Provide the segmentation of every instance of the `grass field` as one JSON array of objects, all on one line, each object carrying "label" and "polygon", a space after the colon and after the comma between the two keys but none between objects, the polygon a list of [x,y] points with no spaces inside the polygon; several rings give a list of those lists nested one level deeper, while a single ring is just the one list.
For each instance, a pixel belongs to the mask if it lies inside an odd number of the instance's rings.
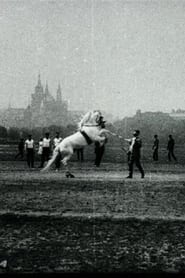
[{"label": "grass field", "polygon": [[135,170],[133,180],[125,180],[127,173],[127,163],[110,163],[104,162],[99,169],[95,168],[92,162],[78,163],[73,161],[72,169],[76,179],[66,179],[62,170],[57,173],[53,170],[47,173],[40,173],[37,161],[35,169],[29,170],[24,161],[0,161],[0,237],[1,241],[0,250],[0,261],[7,259],[9,268],[0,271],[9,273],[36,272],[99,272],[185,272],[185,176],[184,165],[179,163],[163,164],[143,162],[146,173],[145,180],[140,178],[140,174]]}]

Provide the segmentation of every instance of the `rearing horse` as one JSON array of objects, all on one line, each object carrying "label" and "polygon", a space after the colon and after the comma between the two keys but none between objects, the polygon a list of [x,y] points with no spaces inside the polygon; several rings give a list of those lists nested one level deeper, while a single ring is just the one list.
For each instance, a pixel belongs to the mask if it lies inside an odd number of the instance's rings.
[{"label": "rearing horse", "polygon": [[87,113],[85,115],[82,119],[78,125],[78,131],[75,133],[67,137],[54,149],[53,154],[51,158],[48,162],[46,166],[41,170],[42,172],[48,170],[50,167],[55,161],[58,155],[62,155],[63,159],[62,160],[63,165],[66,167],[66,177],[74,177],[74,175],[70,173],[69,169],[67,164],[74,152],[74,149],[77,149],[82,148],[96,141],[99,141],[101,145],[102,144],[103,144],[106,138],[100,135],[104,133],[109,133],[113,135],[117,135],[104,128],[102,130],[101,125],[103,117],[100,111],[95,110]]}]

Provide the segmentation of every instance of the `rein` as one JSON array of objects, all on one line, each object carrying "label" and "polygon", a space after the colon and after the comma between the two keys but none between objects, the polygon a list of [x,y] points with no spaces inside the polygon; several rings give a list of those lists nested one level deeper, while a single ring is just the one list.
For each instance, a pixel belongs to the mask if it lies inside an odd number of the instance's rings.
[{"label": "rein", "polygon": [[85,124],[83,126],[89,127],[93,127],[100,126],[99,124],[95,125],[91,125]]}]

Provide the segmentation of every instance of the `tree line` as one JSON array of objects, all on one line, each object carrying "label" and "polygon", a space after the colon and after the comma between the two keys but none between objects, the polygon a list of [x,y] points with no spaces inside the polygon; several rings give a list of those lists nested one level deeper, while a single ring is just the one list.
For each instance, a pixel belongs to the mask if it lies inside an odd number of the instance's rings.
[{"label": "tree line", "polygon": [[[141,137],[146,144],[153,144],[153,137],[156,133],[159,137],[160,143],[166,144],[170,133],[174,137],[177,144],[185,144],[185,120],[177,120],[170,117],[167,113],[157,112],[146,112],[142,113],[138,110],[133,117],[126,117],[113,123],[106,123],[106,128],[110,129],[111,131],[123,136],[124,138],[128,138],[132,137],[132,133],[134,129],[139,129],[141,133]],[[72,124],[65,126],[57,126],[53,125],[48,127],[39,127],[31,129],[25,128],[14,127],[6,128],[0,125],[0,143],[5,143],[18,142],[20,138],[27,138],[28,134],[32,134],[33,138],[38,141],[46,132],[50,133],[51,137],[54,136],[57,131],[60,132],[60,136],[64,138],[65,137],[74,133],[77,129],[77,125]],[[115,139],[110,137],[109,142]]]}]

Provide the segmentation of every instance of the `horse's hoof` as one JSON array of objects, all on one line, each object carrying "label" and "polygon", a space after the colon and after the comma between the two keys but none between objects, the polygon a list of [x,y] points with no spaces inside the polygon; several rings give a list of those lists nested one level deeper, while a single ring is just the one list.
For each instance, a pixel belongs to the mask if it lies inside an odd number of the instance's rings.
[{"label": "horse's hoof", "polygon": [[70,173],[66,173],[66,177],[69,178],[75,178],[75,176],[74,175]]}]

